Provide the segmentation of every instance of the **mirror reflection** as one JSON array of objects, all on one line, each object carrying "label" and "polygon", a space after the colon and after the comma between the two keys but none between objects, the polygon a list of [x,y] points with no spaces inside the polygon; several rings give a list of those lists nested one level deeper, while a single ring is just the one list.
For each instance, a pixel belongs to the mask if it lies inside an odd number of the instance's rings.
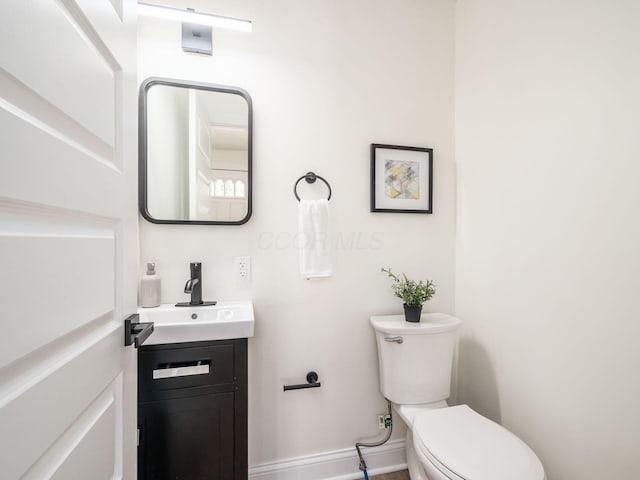
[{"label": "mirror reflection", "polygon": [[251,99],[245,91],[236,88],[149,78],[141,88],[141,159],[140,206],[143,217],[155,223],[245,224],[251,214]]}]

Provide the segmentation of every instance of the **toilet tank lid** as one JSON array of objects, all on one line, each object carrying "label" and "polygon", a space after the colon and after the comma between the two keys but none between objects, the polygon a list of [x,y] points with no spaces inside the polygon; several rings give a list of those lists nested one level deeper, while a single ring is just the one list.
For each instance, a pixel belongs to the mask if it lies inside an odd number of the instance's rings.
[{"label": "toilet tank lid", "polygon": [[441,313],[430,313],[421,315],[421,321],[414,323],[406,321],[404,315],[383,315],[370,317],[370,323],[376,331],[386,334],[395,335],[421,335],[448,332],[456,330],[461,324],[461,320],[453,316]]},{"label": "toilet tank lid", "polygon": [[415,415],[412,429],[415,448],[431,462],[453,474],[449,477],[467,480],[542,480],[546,477],[541,462],[530,448],[516,436],[501,426],[478,414],[466,405],[421,411]]}]

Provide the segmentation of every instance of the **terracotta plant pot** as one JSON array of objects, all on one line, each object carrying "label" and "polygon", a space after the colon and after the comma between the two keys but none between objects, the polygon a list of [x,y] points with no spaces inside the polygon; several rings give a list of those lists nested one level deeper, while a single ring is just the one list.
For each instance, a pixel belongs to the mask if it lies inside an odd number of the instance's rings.
[{"label": "terracotta plant pot", "polygon": [[404,308],[405,316],[405,320],[408,322],[416,323],[420,322],[421,313],[422,309],[422,305],[416,306],[410,306],[406,304],[403,304]]}]

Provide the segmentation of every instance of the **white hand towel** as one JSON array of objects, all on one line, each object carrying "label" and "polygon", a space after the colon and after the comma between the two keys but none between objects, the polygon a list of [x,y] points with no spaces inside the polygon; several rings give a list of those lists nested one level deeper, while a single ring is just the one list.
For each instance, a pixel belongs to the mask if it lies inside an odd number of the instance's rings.
[{"label": "white hand towel", "polygon": [[300,269],[301,275],[305,278],[327,277],[332,275],[331,258],[331,243],[329,223],[329,202],[325,199],[318,200],[301,200],[299,204],[299,232]]}]

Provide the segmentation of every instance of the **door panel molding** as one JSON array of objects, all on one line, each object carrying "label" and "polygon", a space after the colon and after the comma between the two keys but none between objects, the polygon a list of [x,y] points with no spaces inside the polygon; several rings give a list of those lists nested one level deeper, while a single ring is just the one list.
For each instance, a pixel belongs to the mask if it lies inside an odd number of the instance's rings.
[{"label": "door panel molding", "polygon": [[[96,398],[92,403],[37,461],[33,465],[24,475],[21,480],[35,480],[46,478],[65,480],[72,478],[84,478],[88,479],[99,478],[120,478],[122,473],[118,471],[115,444],[105,450],[100,439],[106,436],[113,438],[119,428],[117,413],[118,402],[122,402],[117,393],[122,387],[122,377],[118,376],[111,385]],[[84,475],[77,469],[76,465],[82,465],[84,469]],[[98,445],[100,449],[91,448]]]},{"label": "door panel molding", "polygon": [[[26,382],[18,388],[20,394],[15,396],[0,409],[0,422],[3,426],[2,436],[13,440],[11,444],[0,450],[0,463],[3,467],[3,478],[18,478],[71,426],[76,423],[86,409],[90,407],[102,393],[106,385],[113,385],[122,367],[121,363],[116,361],[111,364],[105,364],[102,360],[109,352],[122,344],[122,330],[115,326],[115,322],[110,322],[103,328],[112,332],[92,343],[79,341],[75,343],[76,350],[69,348],[63,358],[59,358],[55,369],[51,372],[45,371],[47,363],[39,362],[43,371],[35,373],[40,378],[36,381],[28,381],[28,377],[22,376]],[[34,364],[31,369],[38,369]]]},{"label": "door panel molding", "polygon": [[136,29],[136,0],[5,0],[0,3],[0,151],[0,268],[0,317],[4,320],[0,346],[0,460],[2,479],[135,478],[136,380],[134,349],[123,347],[123,319],[136,308],[137,234]]},{"label": "door panel molding", "polygon": [[115,157],[115,147],[102,139],[92,131],[52,103],[48,101],[18,79],[0,67],[0,90],[2,97],[0,101],[0,108],[24,122],[28,123],[49,135],[99,161],[110,164],[114,163]]},{"label": "door panel molding", "polygon": [[[0,65],[36,93],[65,112],[110,145],[115,146],[116,71],[122,68],[104,53],[110,49],[94,44],[90,39],[95,36],[96,29],[82,30],[93,23],[86,21],[77,22],[78,14],[72,13],[62,1],[41,0],[21,1],[9,0],[11,12],[0,31],[0,43],[7,43],[7,47],[0,52]],[[47,74],[34,75],[34,65]],[[38,32],[38,35],[24,35],[26,26],[30,32]]]},{"label": "door panel molding", "polygon": [[0,409],[9,404],[52,374],[66,365],[71,360],[81,355],[88,349],[121,328],[119,322],[115,321],[111,311],[103,316],[94,320],[23,357],[0,369]]}]

